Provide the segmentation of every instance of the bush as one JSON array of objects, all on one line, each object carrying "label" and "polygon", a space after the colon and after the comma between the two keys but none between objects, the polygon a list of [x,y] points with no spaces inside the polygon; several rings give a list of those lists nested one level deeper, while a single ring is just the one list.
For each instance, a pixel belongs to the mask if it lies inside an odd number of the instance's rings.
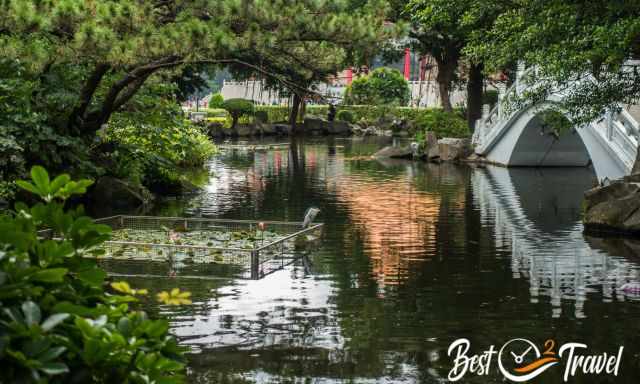
[{"label": "bush", "polygon": [[386,68],[383,67],[373,70],[370,74],[356,79],[346,88],[344,102],[348,104],[382,105],[382,104],[405,105],[409,102],[410,96],[410,90],[409,85],[402,74],[396,69]]},{"label": "bush", "polygon": [[255,112],[255,119],[257,122],[264,123],[268,123],[269,121],[269,116],[267,111],[261,110],[259,110]]},{"label": "bush", "polygon": [[235,127],[240,117],[253,115],[255,109],[254,104],[251,100],[239,99],[231,99],[224,101],[222,108],[228,111],[232,118],[232,128],[236,128]]},{"label": "bush", "polygon": [[[134,290],[125,282],[105,283],[106,273],[98,267],[94,257],[102,252],[97,246],[109,238],[110,227],[96,224],[82,213],[82,209],[64,210],[65,201],[73,195],[81,195],[92,182],[87,180],[71,181],[68,175],[59,175],[52,182],[43,167],[34,167],[31,171],[32,182],[17,182],[20,187],[39,196],[42,201],[30,207],[23,203],[17,203],[14,211],[0,215],[0,294],[3,310],[0,314],[0,382],[13,383],[78,383],[82,382],[103,383],[180,383],[184,381],[184,351],[168,333],[168,322],[164,320],[153,320],[140,310],[141,302],[148,293],[144,290]],[[171,304],[189,303],[189,293],[175,291],[158,293],[158,300]],[[36,231],[40,228],[49,228],[52,236],[45,238]]]},{"label": "bush", "polygon": [[429,112],[419,115],[416,121],[418,128],[418,132],[431,131],[435,133],[438,138],[446,137],[463,138],[470,136],[470,132],[466,121],[463,116],[456,112],[448,113],[440,109],[436,110],[429,110]]},{"label": "bush", "polygon": [[206,110],[207,116],[208,117],[225,117],[225,118],[229,115],[227,111],[225,109],[221,108],[210,108]]},{"label": "bush", "polygon": [[336,119],[340,121],[344,121],[349,123],[353,123],[355,122],[355,118],[352,112],[348,110],[341,110],[337,112]]},{"label": "bush", "polygon": [[217,94],[213,94],[209,102],[209,108],[213,109],[222,108],[223,102],[224,104],[224,99],[222,95],[219,93],[215,93]]}]

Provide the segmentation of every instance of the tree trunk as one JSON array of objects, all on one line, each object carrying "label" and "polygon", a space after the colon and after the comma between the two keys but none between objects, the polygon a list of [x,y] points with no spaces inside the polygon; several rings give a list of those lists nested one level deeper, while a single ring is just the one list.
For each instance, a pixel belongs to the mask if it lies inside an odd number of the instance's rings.
[{"label": "tree trunk", "polygon": [[457,64],[457,60],[453,61],[436,58],[438,69],[437,67],[438,73],[436,79],[438,83],[441,105],[445,112],[452,112],[453,110],[450,98],[451,88],[455,71]]},{"label": "tree trunk", "polygon": [[483,70],[483,63],[478,64],[471,64],[469,71],[469,75],[467,85],[467,120],[470,131],[473,132],[475,127],[475,122],[482,116],[482,102],[484,81]]},{"label": "tree trunk", "polygon": [[297,133],[298,129],[297,128],[297,119],[302,99],[301,98],[297,93],[294,93],[293,98],[292,106],[290,111],[289,122],[290,126],[291,124],[292,133]]},{"label": "tree trunk", "polygon": [[306,108],[307,104],[305,99],[302,99],[300,107],[300,111],[299,113],[301,122],[302,120],[303,122],[306,114]]}]

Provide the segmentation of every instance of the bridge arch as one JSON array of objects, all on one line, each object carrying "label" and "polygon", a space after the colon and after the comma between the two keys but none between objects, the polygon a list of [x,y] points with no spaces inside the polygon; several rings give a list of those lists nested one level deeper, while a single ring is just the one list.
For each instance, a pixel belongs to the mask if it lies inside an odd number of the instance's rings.
[{"label": "bridge arch", "polygon": [[551,167],[584,166],[592,164],[599,180],[605,178],[616,179],[628,174],[630,170],[629,166],[606,138],[602,122],[595,122],[554,135],[541,118],[544,113],[553,110],[558,111],[558,101],[551,99],[543,103],[526,107],[513,113],[502,121],[497,123],[497,131],[489,140],[476,147],[476,152],[484,156],[488,161],[508,166]]}]

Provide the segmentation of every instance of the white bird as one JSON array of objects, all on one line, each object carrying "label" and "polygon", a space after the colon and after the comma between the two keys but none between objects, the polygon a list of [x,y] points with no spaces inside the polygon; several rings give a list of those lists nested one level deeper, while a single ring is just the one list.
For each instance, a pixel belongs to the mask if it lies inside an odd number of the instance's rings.
[{"label": "white bird", "polygon": [[317,215],[320,211],[320,209],[315,207],[311,207],[309,208],[308,208],[305,214],[302,226],[302,228],[307,228],[313,221]]}]

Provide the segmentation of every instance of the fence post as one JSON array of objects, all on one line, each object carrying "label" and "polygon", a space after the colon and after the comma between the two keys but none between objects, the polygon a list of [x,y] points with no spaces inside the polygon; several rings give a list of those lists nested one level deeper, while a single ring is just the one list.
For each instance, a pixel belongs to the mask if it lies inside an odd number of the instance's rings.
[{"label": "fence post", "polygon": [[506,84],[504,83],[499,83],[498,85],[497,83],[498,97],[497,105],[498,111],[498,117],[501,118],[503,114],[503,109],[502,105],[506,94]]},{"label": "fence post", "polygon": [[516,79],[516,91],[519,95],[521,93],[524,85],[522,81],[522,78],[524,74],[526,69],[525,62],[521,60],[517,62]]},{"label": "fence post", "polygon": [[254,249],[254,250],[251,251],[251,279],[256,280],[260,279],[259,274],[259,251],[258,251]]}]

